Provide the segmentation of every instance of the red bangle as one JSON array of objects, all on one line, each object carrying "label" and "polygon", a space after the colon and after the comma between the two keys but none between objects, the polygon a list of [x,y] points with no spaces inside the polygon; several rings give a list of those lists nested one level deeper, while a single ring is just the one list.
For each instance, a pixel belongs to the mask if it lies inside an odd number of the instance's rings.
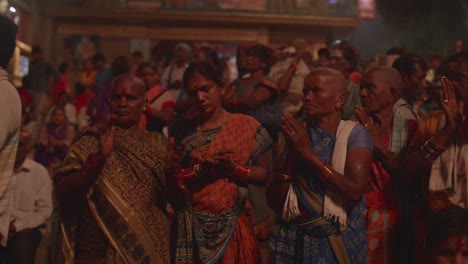
[{"label": "red bangle", "polygon": [[235,180],[241,182],[246,181],[250,174],[250,168],[241,166],[237,166],[235,170],[231,175],[230,177]]},{"label": "red bangle", "polygon": [[100,155],[96,154],[92,155],[91,155],[88,157],[84,167],[80,170],[81,175],[85,176],[86,175],[96,172],[101,169],[104,164],[105,159]]},{"label": "red bangle", "polygon": [[182,171],[182,177],[184,181],[188,181],[190,182],[195,180],[199,178],[200,177],[199,168],[199,166],[201,165],[197,164],[192,167],[194,168],[190,168],[184,169]]},{"label": "red bangle", "polygon": [[237,106],[239,102],[238,101],[238,97],[237,96],[233,98],[233,106]]}]

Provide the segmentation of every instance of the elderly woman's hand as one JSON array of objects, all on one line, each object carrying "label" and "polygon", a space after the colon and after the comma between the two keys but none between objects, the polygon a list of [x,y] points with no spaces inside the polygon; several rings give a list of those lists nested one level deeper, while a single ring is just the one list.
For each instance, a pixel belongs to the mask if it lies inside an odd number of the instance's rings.
[{"label": "elderly woman's hand", "polygon": [[103,126],[101,130],[100,130],[98,154],[103,157],[108,157],[112,151],[113,147],[114,139],[115,127],[113,124],[113,117],[111,117],[105,126]]},{"label": "elderly woman's hand", "polygon": [[286,140],[289,146],[298,153],[301,157],[305,158],[312,154],[313,152],[311,148],[311,142],[308,134],[304,125],[299,124],[293,117],[291,114],[287,113],[282,116],[283,132]]}]

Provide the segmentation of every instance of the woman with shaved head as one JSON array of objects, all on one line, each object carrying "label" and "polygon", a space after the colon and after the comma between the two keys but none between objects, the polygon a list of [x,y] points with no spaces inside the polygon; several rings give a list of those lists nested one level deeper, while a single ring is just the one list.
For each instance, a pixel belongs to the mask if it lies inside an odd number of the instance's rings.
[{"label": "woman with shaved head", "polygon": [[111,117],[107,124],[94,126],[86,130],[75,139],[61,169],[56,173],[56,192],[60,204],[62,220],[58,263],[169,263],[169,223],[165,212],[166,200],[164,195],[165,185],[164,169],[166,152],[161,134],[150,133],[139,128],[139,122],[143,111],[145,90],[142,81],[129,74],[118,75],[113,81],[111,92],[108,99]]},{"label": "woman with shaved head", "polygon": [[282,217],[271,240],[277,263],[365,263],[367,249],[366,242],[365,200],[364,195],[367,190],[367,184],[372,156],[372,143],[368,132],[364,126],[353,121],[342,121],[341,111],[346,101],[347,90],[345,78],[340,72],[325,68],[314,69],[307,77],[304,86],[304,107],[308,123],[302,125],[296,122],[291,115],[286,114],[282,120],[287,146],[284,155],[284,162],[280,165],[279,172],[268,187],[267,194],[271,207],[282,211]]},{"label": "woman with shaved head", "polygon": [[367,217],[368,223],[367,227],[368,247],[367,263],[392,263],[394,255],[392,248],[393,236],[398,213],[396,195],[392,183],[391,175],[398,168],[398,156],[407,143],[399,144],[394,144],[401,136],[401,128],[394,123],[394,116],[399,115],[395,110],[395,104],[399,99],[403,85],[403,81],[398,71],[392,68],[376,67],[365,73],[361,82],[361,96],[362,106],[356,106],[356,116],[360,123],[368,128],[374,147],[374,157],[368,182],[370,186],[366,195],[366,205],[368,209]]}]

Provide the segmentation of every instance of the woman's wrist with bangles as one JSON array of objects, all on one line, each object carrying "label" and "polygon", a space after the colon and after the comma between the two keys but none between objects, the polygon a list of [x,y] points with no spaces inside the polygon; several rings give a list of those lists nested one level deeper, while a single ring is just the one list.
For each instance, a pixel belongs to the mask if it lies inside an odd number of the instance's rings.
[{"label": "woman's wrist with bangles", "polygon": [[227,177],[235,181],[240,182],[245,182],[248,178],[250,175],[251,170],[249,167],[245,166],[240,166],[238,164],[232,174]]},{"label": "woman's wrist with bangles", "polygon": [[438,144],[433,142],[433,138],[428,139],[419,150],[425,159],[431,162],[432,162],[444,152],[447,148]]},{"label": "woman's wrist with bangles", "polygon": [[189,168],[183,169],[181,173],[182,173],[182,178],[184,182],[192,182],[200,178],[202,175],[200,171],[200,164],[195,164],[193,167]]},{"label": "woman's wrist with bangles", "polygon": [[90,175],[94,175],[98,173],[102,168],[104,164],[105,160],[105,157],[99,154],[95,154],[89,156],[86,161],[85,166],[82,167],[79,171],[80,175],[87,178],[88,179],[94,179],[94,177],[89,177]]},{"label": "woman's wrist with bangles", "polygon": [[332,166],[328,164],[325,160],[322,160],[322,166],[320,171],[319,174],[320,179],[325,183],[330,183],[330,181],[334,171],[333,170]]}]

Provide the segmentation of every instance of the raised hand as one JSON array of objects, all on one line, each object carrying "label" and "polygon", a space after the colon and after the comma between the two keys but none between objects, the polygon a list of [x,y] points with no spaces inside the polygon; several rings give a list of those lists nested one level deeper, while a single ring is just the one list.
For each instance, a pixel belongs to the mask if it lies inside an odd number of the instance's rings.
[{"label": "raised hand", "polygon": [[312,151],[310,146],[311,142],[308,134],[304,125],[299,124],[293,117],[291,114],[287,113],[282,116],[283,131],[286,141],[290,147],[298,153],[302,157],[307,157]]},{"label": "raised hand", "polygon": [[180,153],[182,149],[181,145],[177,147],[175,145],[175,140],[172,136],[169,140],[169,143],[167,147],[167,152],[166,169],[166,173],[169,175],[167,176],[172,175],[176,173],[181,170],[180,165]]},{"label": "raised hand", "polygon": [[443,90],[440,93],[441,104],[444,110],[446,119],[446,127],[452,129],[450,130],[455,130],[463,125],[463,113],[464,105],[463,101],[458,102],[456,97],[455,90],[455,84],[444,76],[441,81],[442,81]]},{"label": "raised hand", "polygon": [[115,127],[113,123],[114,118],[113,114],[108,122],[102,128],[100,132],[99,141],[99,147],[98,154],[103,157],[108,157],[112,151],[113,147],[114,139]]},{"label": "raised hand", "polygon": [[355,115],[357,120],[363,125],[367,128],[371,136],[374,146],[379,147],[377,146],[382,146],[382,141],[384,136],[380,128],[376,125],[374,121],[367,113],[362,106],[356,106],[355,111]]}]

